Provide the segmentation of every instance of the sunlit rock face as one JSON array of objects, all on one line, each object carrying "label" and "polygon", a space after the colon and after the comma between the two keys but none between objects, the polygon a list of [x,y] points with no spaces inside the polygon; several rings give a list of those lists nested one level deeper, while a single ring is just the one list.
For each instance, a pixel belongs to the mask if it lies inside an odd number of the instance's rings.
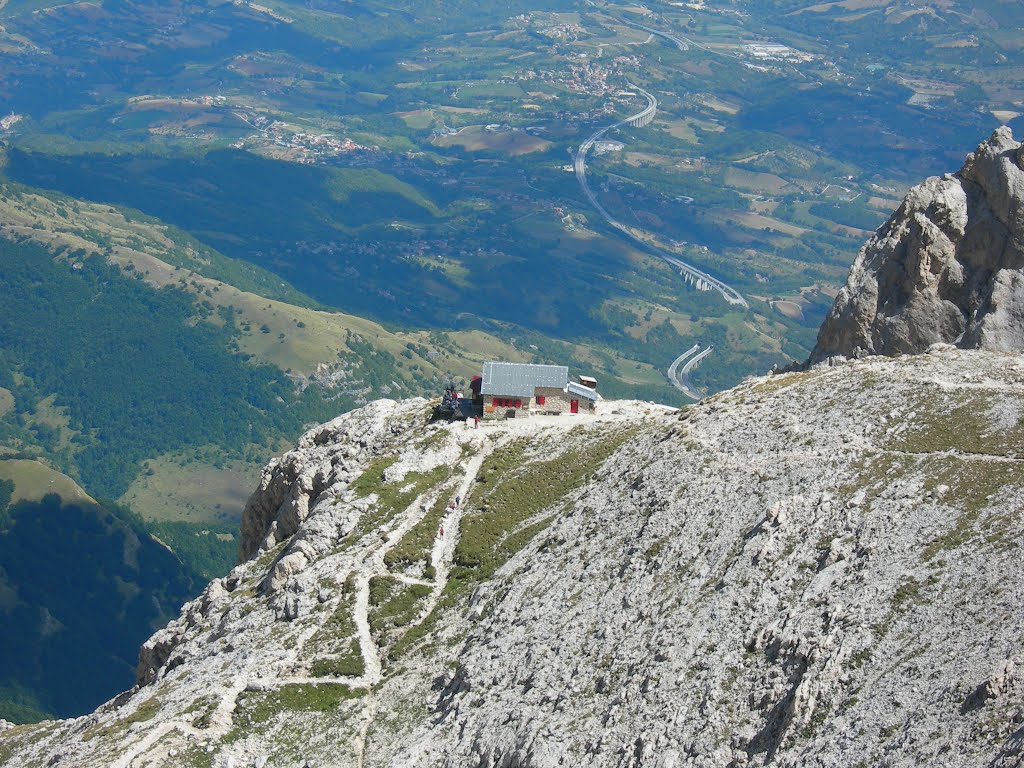
[{"label": "sunlit rock face", "polygon": [[1008,128],[1000,128],[970,156],[957,174],[930,178],[911,190],[899,208],[862,249],[847,280],[820,332],[809,362],[814,363],[833,356],[853,357],[866,354],[915,354],[940,341],[963,347],[1024,352],[1024,152]]},{"label": "sunlit rock face", "polygon": [[597,415],[537,417],[484,425],[429,423],[425,401],[379,401],[308,433],[294,450],[269,465],[249,507],[250,556],[226,578],[217,580],[142,648],[137,687],[85,717],[0,732],[0,765],[151,766],[395,766],[657,766],[1019,766],[1024,723],[1024,517],[1024,356],[938,345],[921,355],[877,356],[757,379],[680,412],[641,403],[605,401]]}]

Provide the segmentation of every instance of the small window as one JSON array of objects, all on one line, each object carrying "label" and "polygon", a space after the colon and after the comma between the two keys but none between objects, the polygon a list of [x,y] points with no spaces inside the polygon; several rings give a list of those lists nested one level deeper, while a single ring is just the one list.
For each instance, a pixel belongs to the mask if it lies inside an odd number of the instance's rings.
[{"label": "small window", "polygon": [[539,405],[544,405],[545,403],[545,396],[543,395],[537,395],[536,398],[536,404]]}]

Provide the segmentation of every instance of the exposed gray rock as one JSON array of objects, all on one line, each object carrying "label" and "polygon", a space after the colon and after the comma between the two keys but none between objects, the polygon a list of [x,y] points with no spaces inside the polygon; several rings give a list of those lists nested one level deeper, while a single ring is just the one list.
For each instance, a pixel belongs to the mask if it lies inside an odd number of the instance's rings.
[{"label": "exposed gray rock", "polygon": [[[251,496],[243,513],[239,559],[245,560],[262,550],[267,550],[292,537],[309,515],[312,507],[322,498],[335,496],[337,491],[353,478],[391,437],[408,429],[412,421],[421,416],[427,400],[413,398],[400,412],[404,421],[395,419],[394,400],[378,400],[361,409],[362,417],[356,420],[344,415],[303,435],[296,449],[273,461],[264,469],[258,489]],[[303,567],[298,557],[284,567],[294,569]],[[271,589],[279,584],[281,575],[272,580]],[[341,446],[334,450],[323,450],[324,446]]]},{"label": "exposed gray rock", "polygon": [[[147,642],[140,656],[140,685],[86,717],[0,733],[0,766],[67,764],[85,768],[155,768],[213,764],[388,768],[479,766],[645,768],[875,765],[968,768],[1019,766],[1024,745],[1024,471],[1024,359],[1012,354],[961,350],[945,345],[919,356],[877,357],[754,380],[677,414],[636,404],[609,403],[613,416],[514,420],[477,429],[425,423],[422,403],[378,402],[334,422],[328,440],[302,439],[302,457],[273,462],[266,476],[287,471],[295,485],[272,492],[284,504],[306,495],[305,512],[294,535],[245,561],[184,608],[181,616]],[[543,496],[542,507],[501,534],[502,486],[520,501]],[[600,457],[577,483],[559,486],[559,469],[592,455]],[[352,486],[376,455],[395,468]],[[425,517],[457,494],[463,503],[438,523]],[[473,581],[473,557],[504,564]],[[347,468],[332,479],[336,459]]]},{"label": "exposed gray rock", "polygon": [[821,329],[809,362],[814,364],[833,356],[856,357],[864,355],[920,353],[936,342],[953,343],[961,347],[1006,351],[1024,351],[1024,152],[1007,127],[1001,127],[970,156],[957,174],[930,178],[910,191],[899,208],[861,250],[841,291]]}]

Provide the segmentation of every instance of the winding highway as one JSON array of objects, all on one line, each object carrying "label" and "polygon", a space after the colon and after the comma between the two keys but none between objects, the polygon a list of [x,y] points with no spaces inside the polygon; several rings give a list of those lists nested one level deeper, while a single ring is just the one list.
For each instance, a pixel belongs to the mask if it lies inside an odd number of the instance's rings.
[{"label": "winding highway", "polygon": [[645,25],[622,19],[621,22],[630,26],[646,31],[650,33],[664,38],[676,44],[680,51],[688,51],[692,42],[686,39]]},{"label": "winding highway", "polygon": [[713,346],[709,346],[698,353],[700,345],[696,344],[674,360],[668,370],[668,377],[673,385],[689,397],[695,400],[701,400],[701,394],[694,389],[689,381],[688,375],[693,368],[713,351]]},{"label": "winding highway", "polygon": [[[748,308],[748,303],[744,297],[724,282],[693,266],[653,246],[636,235],[631,229],[614,219],[596,197],[586,178],[586,158],[593,145],[609,131],[625,125],[644,126],[652,121],[658,105],[657,100],[652,94],[637,86],[629,84],[647,98],[647,106],[639,112],[595,131],[579,146],[574,157],[573,169],[581,188],[590,203],[608,224],[641,246],[645,251],[652,252],[680,271],[682,275],[700,289],[713,289],[718,291],[728,303]],[[714,350],[711,346],[700,352],[698,343],[677,358],[668,369],[667,375],[672,384],[690,398],[700,401],[701,395],[689,384],[688,373]],[[674,42],[683,50],[687,50],[686,41],[669,34],[641,25],[633,24],[647,31],[665,37]]]},{"label": "winding highway", "polygon": [[726,51],[718,50],[697,42],[691,39],[675,35],[671,33],[641,24],[625,19],[618,19],[619,22],[648,32],[654,35],[659,36],[672,42],[682,51],[689,51],[691,46],[706,52],[718,56],[741,60],[741,57]]},{"label": "winding highway", "polygon": [[650,123],[657,109],[658,101],[652,94],[630,83],[630,86],[645,96],[648,102],[647,106],[639,112],[595,131],[577,149],[574,159],[574,171],[582,190],[590,203],[610,226],[616,229],[638,244],[646,251],[652,252],[677,269],[686,277],[699,287],[704,285],[719,292],[728,303],[748,307],[748,303],[738,292],[722,281],[666,252],[662,251],[636,235],[629,227],[614,219],[597,199],[586,178],[586,157],[593,145],[611,130],[626,125],[644,126]]},{"label": "winding highway", "polygon": [[694,391],[686,383],[679,380],[678,375],[679,366],[689,357],[697,352],[700,348],[699,343],[694,345],[674,360],[668,369],[667,374],[670,381],[676,388],[681,390],[688,396],[695,399],[699,399]]},{"label": "winding highway", "polygon": [[656,111],[658,102],[654,96],[645,90],[632,86],[648,99],[648,104],[642,111],[600,129],[596,131],[581,144],[577,150],[574,160],[574,169],[576,177],[585,195],[594,208],[598,211],[608,224],[623,232],[635,240],[626,227],[613,218],[597,199],[586,179],[586,156],[595,143],[610,130],[653,116]]}]

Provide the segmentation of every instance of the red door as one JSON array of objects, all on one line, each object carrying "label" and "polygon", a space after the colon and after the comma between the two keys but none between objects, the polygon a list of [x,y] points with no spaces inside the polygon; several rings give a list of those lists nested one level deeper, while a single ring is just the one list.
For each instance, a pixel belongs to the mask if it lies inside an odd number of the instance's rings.
[{"label": "red door", "polygon": [[570,412],[573,414],[578,414],[579,410],[579,401],[574,399],[570,401]]}]

